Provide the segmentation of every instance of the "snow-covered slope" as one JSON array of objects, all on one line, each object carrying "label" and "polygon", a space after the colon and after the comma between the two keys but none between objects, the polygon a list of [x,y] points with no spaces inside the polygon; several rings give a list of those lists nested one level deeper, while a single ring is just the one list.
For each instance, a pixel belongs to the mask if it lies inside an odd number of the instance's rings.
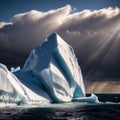
[{"label": "snow-covered slope", "polygon": [[[85,97],[85,92],[83,80],[80,67],[79,66],[75,55],[73,50],[71,46],[66,43],[62,38],[55,33],[53,33],[38,47],[32,50],[29,56],[24,65],[24,67],[19,70],[11,69],[14,73],[16,77],[9,71],[7,69],[4,65],[0,64],[0,87],[1,91],[0,93],[0,97],[2,96],[2,92],[7,94],[5,95],[15,99],[17,98],[17,101],[21,101],[22,103],[29,102],[27,103],[37,102],[41,103],[46,102],[60,103],[61,102],[68,102],[72,101],[72,99],[76,100],[76,98],[80,98]],[[4,99],[3,96],[1,100]]]},{"label": "snow-covered slope", "polygon": [[0,102],[4,102],[8,103],[6,102],[13,103],[18,103],[16,104],[22,103],[26,103],[28,102],[28,98],[26,97],[25,92],[21,84],[17,78],[9,71],[5,65],[1,64],[0,65]]}]

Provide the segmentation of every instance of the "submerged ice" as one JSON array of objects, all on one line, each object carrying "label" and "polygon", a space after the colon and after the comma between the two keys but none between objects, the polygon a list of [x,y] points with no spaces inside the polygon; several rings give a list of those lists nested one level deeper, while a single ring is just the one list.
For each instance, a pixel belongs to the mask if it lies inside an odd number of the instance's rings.
[{"label": "submerged ice", "polygon": [[[7,69],[5,65],[1,64],[0,65],[0,102],[9,101],[7,102],[26,103],[35,103],[33,102],[44,103],[48,102],[57,103],[63,102],[80,101],[84,101],[88,102],[89,100],[90,99],[85,97],[85,92],[83,80],[81,70],[79,66],[75,55],[72,47],[65,42],[62,38],[55,33],[53,33],[38,47],[32,50],[30,54],[23,67],[24,68],[15,68],[17,69],[11,68],[12,73]],[[92,97],[92,101],[94,97]]]}]

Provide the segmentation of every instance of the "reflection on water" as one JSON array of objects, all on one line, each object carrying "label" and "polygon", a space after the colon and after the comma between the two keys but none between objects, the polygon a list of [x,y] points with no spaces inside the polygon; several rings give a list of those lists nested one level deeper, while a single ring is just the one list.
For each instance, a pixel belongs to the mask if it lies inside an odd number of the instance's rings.
[{"label": "reflection on water", "polygon": [[53,120],[57,119],[61,120],[65,119],[63,120],[119,120],[120,118],[120,105],[118,104],[87,104],[73,103],[71,104],[60,104],[51,106],[41,107],[43,106],[37,107],[16,107],[12,108],[8,107],[4,108],[0,108],[0,120],[35,120],[49,120],[53,119]]}]

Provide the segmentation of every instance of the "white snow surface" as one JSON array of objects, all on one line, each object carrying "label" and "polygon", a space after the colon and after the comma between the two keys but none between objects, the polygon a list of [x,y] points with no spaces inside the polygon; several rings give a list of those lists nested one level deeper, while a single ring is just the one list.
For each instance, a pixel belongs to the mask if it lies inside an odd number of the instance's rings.
[{"label": "white snow surface", "polygon": [[[85,92],[82,74],[72,47],[65,42],[62,38],[55,33],[52,33],[41,45],[31,51],[31,52],[23,67],[24,68],[18,69],[11,68],[12,72],[11,72],[7,69],[5,65],[1,64],[0,65],[0,102],[7,102],[26,103],[30,104],[37,103],[49,103],[47,102],[58,103],[76,101],[80,101],[80,98],[84,98],[85,96]],[[92,100],[95,98],[93,95]]]},{"label": "white snow surface", "polygon": [[19,104],[20,103],[27,103],[28,101],[27,96],[26,98],[25,92],[21,84],[14,74],[13,74],[9,71],[5,65],[1,64],[0,65],[0,102],[5,102],[14,103],[14,102]]}]

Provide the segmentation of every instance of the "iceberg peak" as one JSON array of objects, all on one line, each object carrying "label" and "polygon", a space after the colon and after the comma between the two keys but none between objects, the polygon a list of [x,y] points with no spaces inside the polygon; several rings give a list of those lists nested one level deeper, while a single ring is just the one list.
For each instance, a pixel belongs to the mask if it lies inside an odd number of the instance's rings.
[{"label": "iceberg peak", "polygon": [[[60,48],[60,49],[64,49],[64,51],[62,52],[67,52],[67,48],[68,50],[69,48],[72,53],[73,51],[72,47],[67,44],[57,33],[51,33],[53,34],[49,35],[41,45],[31,51],[31,53],[26,61],[22,70],[24,71],[28,71],[34,69],[36,67],[40,69],[41,67],[42,69],[47,67],[50,62],[51,59],[56,50]],[[68,53],[64,53],[66,54]]]},{"label": "iceberg peak", "polygon": [[55,32],[51,34],[46,38],[45,42],[46,41],[49,41],[54,42],[52,41],[56,42],[54,41],[58,42],[62,40],[62,38]]}]

